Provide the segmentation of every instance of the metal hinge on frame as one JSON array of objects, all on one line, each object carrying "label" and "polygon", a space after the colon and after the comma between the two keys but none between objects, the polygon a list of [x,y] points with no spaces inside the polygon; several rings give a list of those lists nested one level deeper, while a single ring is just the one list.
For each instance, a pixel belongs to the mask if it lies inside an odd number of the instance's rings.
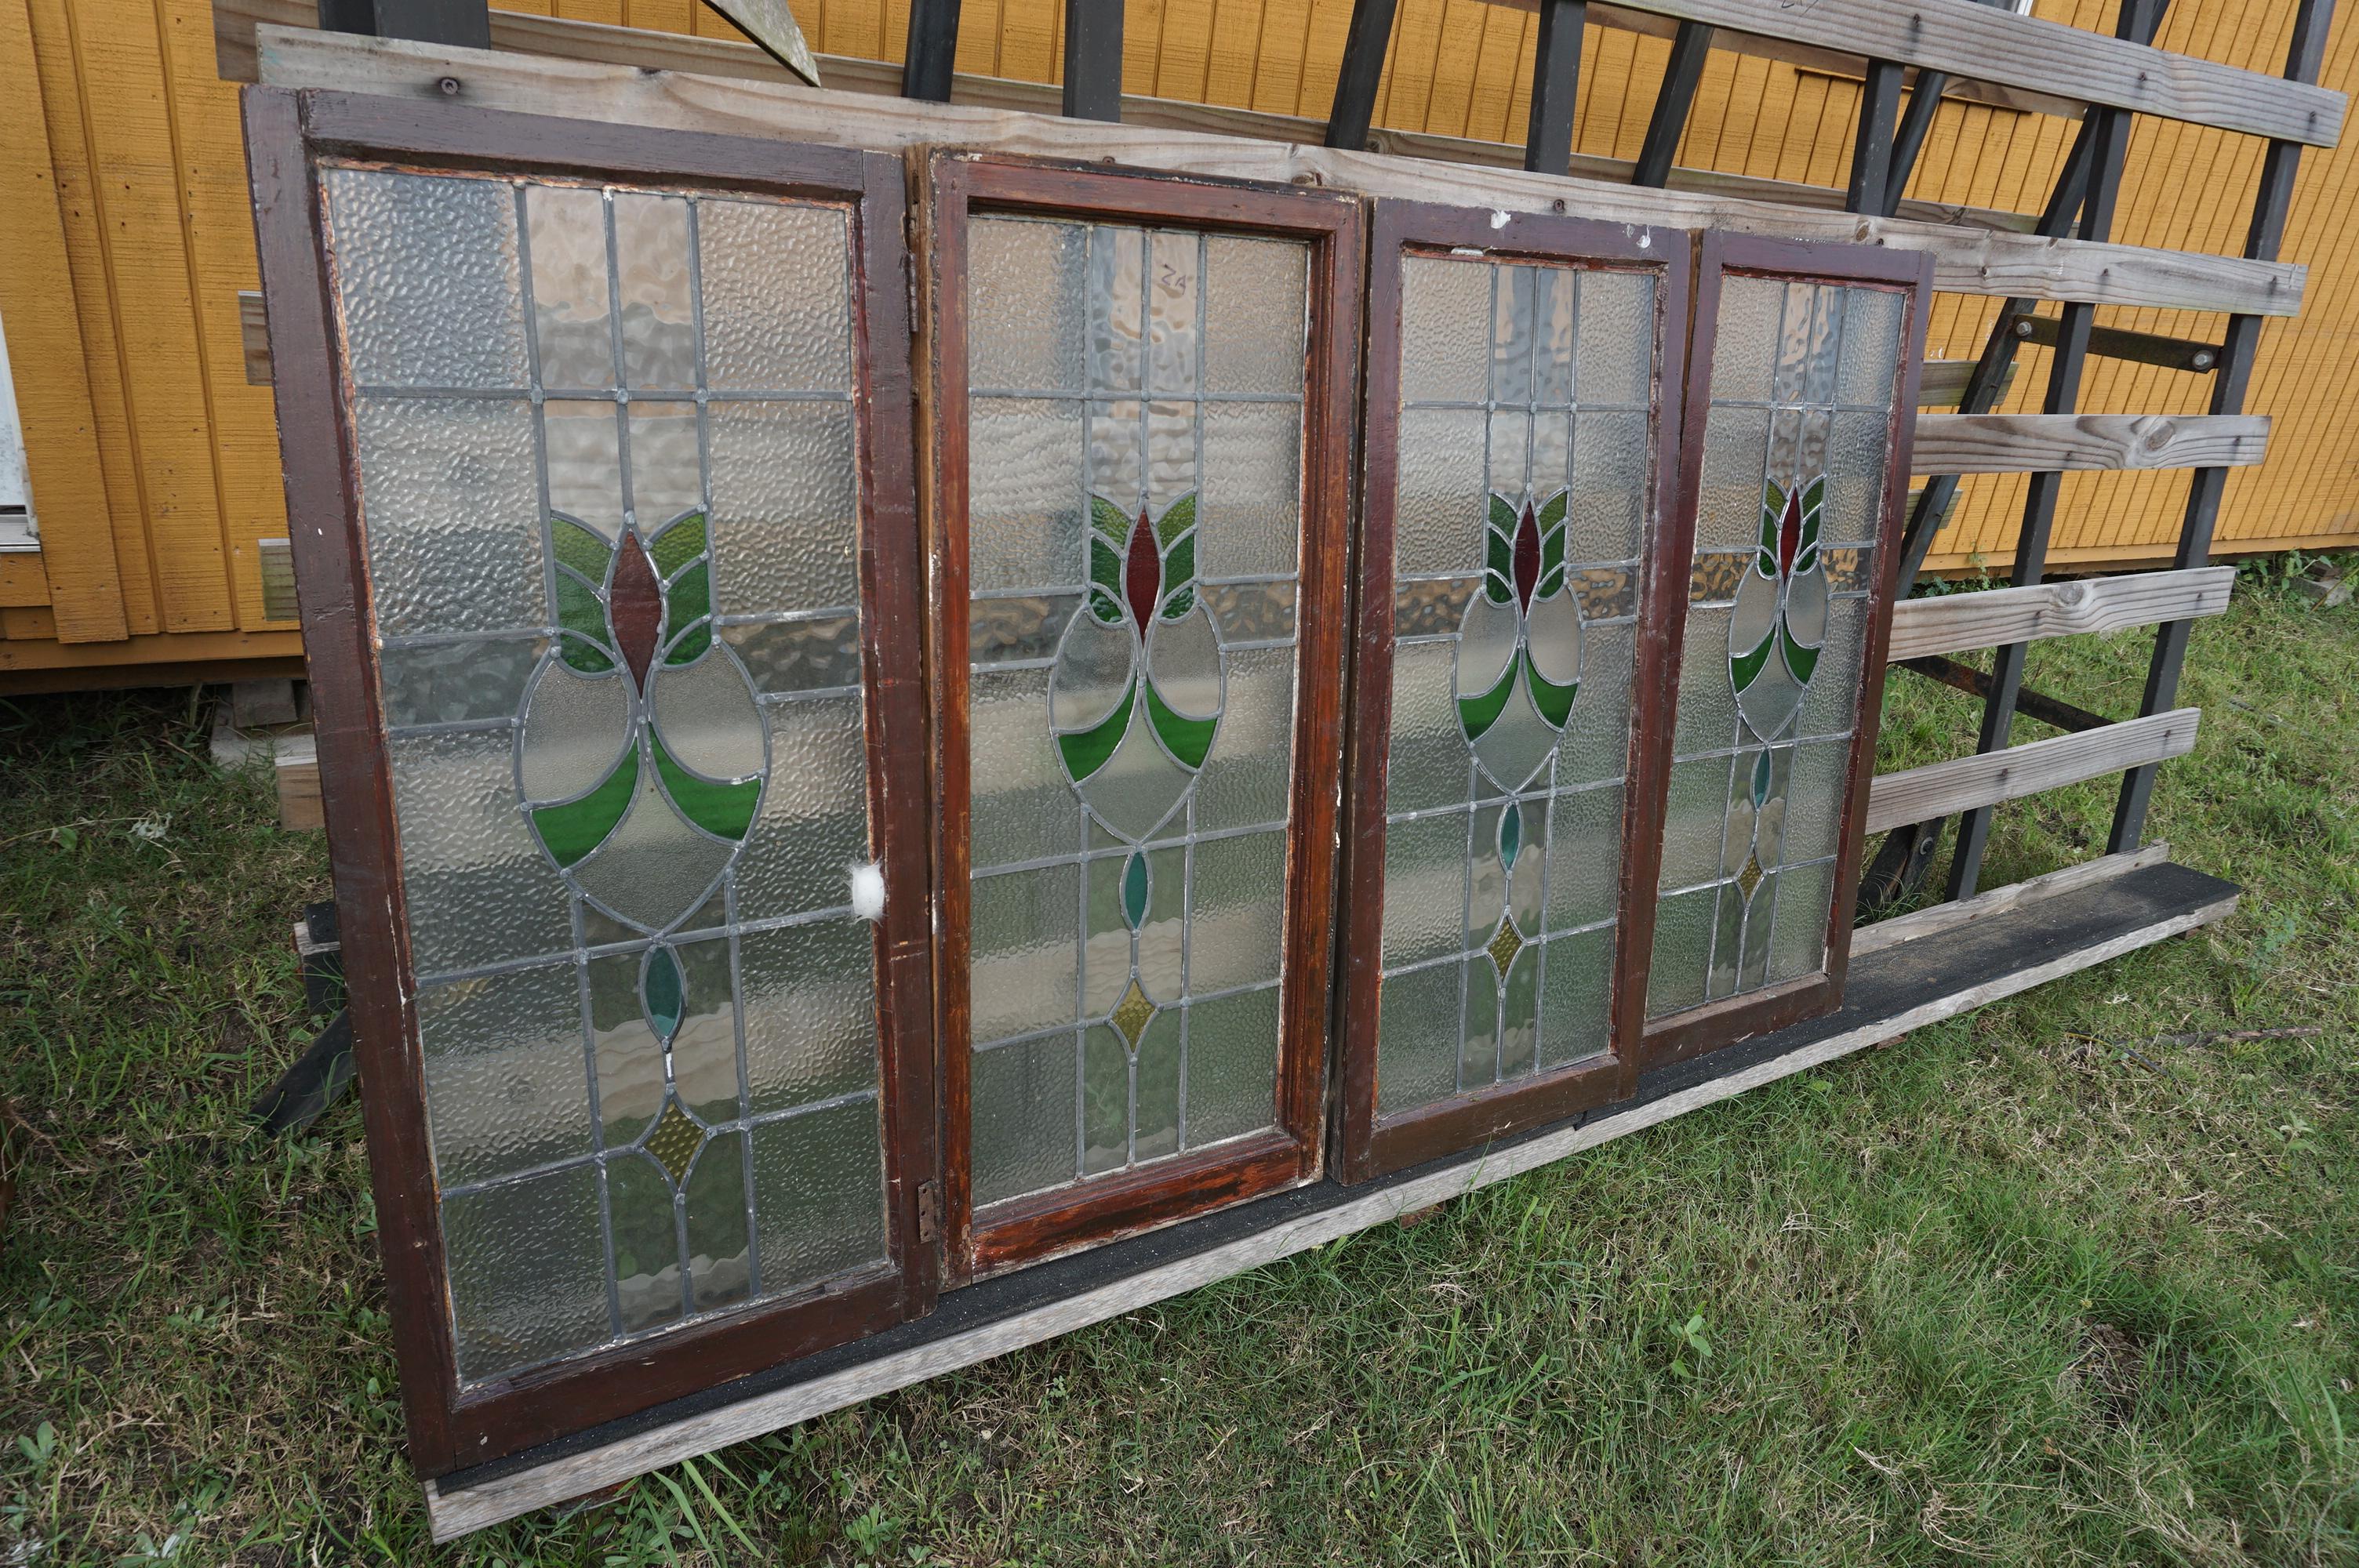
[{"label": "metal hinge on frame", "polygon": [[922,1242],[931,1242],[940,1239],[940,1193],[938,1182],[929,1180],[919,1184],[917,1190],[918,1239]]}]

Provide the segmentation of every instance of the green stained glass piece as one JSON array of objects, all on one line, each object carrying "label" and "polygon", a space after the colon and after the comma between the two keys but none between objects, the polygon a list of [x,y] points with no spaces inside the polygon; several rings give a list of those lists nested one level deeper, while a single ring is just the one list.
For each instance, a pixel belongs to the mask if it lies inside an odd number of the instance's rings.
[{"label": "green stained glass piece", "polygon": [[1756,568],[1760,576],[1774,580],[1778,575],[1774,549],[1767,549],[1756,552]]},{"label": "green stained glass piece", "polygon": [[1093,589],[1089,595],[1089,605],[1092,612],[1100,622],[1112,625],[1122,624],[1124,617],[1119,600],[1100,589]]},{"label": "green stained glass piece", "polygon": [[[1194,492],[1190,492],[1173,503],[1155,524],[1155,533],[1159,544],[1169,549],[1184,534],[1193,527],[1196,520],[1197,502]],[[1170,579],[1167,571],[1167,581]]]},{"label": "green stained glass piece", "polygon": [[1125,867],[1122,886],[1123,908],[1125,921],[1131,929],[1136,930],[1143,921],[1148,903],[1149,880],[1147,860],[1142,852],[1133,851]]},{"label": "green stained glass piece", "polygon": [[1091,499],[1091,514],[1093,524],[1098,532],[1119,546],[1126,542],[1132,530],[1132,522],[1119,506],[1103,497],[1093,495]]},{"label": "green stained glass piece", "polygon": [[1513,582],[1514,572],[1511,536],[1493,531],[1487,534],[1487,570],[1503,582]]},{"label": "green stained glass piece", "polygon": [[1495,722],[1508,700],[1517,671],[1517,662],[1512,661],[1490,690],[1476,697],[1457,699],[1462,727],[1469,741],[1480,739]]},{"label": "green stained glass piece", "polygon": [[1539,558],[1543,574],[1562,565],[1565,552],[1566,535],[1563,528],[1543,534]]},{"label": "green stained glass piece", "polygon": [[669,623],[672,628],[682,628],[712,613],[709,565],[700,562],[679,576],[668,590]]},{"label": "green stained glass piece", "polygon": [[1564,586],[1565,575],[1562,569],[1559,568],[1543,576],[1536,589],[1534,596],[1536,600],[1550,599]]},{"label": "green stained glass piece", "polygon": [[1569,491],[1560,490],[1540,504],[1537,515],[1537,523],[1543,534],[1560,526],[1565,520],[1569,501]]},{"label": "green stained glass piece", "polygon": [[532,810],[531,817],[536,833],[560,865],[571,867],[606,839],[627,809],[638,782],[638,749],[631,746],[608,777],[588,794],[573,801]]},{"label": "green stained glass piece", "polygon": [[1775,481],[1770,480],[1765,487],[1759,548],[1774,564],[1786,497]]},{"label": "green stained glass piece", "polygon": [[1498,849],[1501,865],[1512,870],[1521,846],[1521,814],[1519,805],[1510,801],[1502,813],[1498,833]]},{"label": "green stained glass piece", "polygon": [[1545,722],[1552,729],[1561,730],[1568,719],[1577,695],[1579,682],[1555,683],[1540,674],[1527,650],[1522,656],[1529,691],[1535,707]]},{"label": "green stained glass piece", "polygon": [[1485,573],[1484,589],[1485,597],[1493,602],[1502,604],[1508,603],[1513,597],[1513,587],[1506,578],[1495,571]]},{"label": "green stained glass piece", "polygon": [[684,981],[679,963],[668,947],[659,946],[651,949],[641,978],[640,997],[645,1014],[658,1040],[669,1046],[684,1014]]},{"label": "green stained glass piece", "polygon": [[691,514],[676,520],[656,535],[649,547],[658,572],[665,579],[671,578],[689,563],[705,553],[707,532],[705,519],[701,514]]},{"label": "green stained glass piece", "polygon": [[592,583],[603,583],[613,555],[613,547],[607,540],[593,531],[568,519],[553,517],[550,523],[553,550],[559,563],[577,572]]},{"label": "green stained glass piece", "polygon": [[1817,548],[1814,543],[1798,551],[1792,572],[1798,578],[1816,569],[1819,564],[1819,557]]},{"label": "green stained glass piece", "polygon": [[649,739],[662,784],[673,803],[690,822],[719,837],[734,841],[743,838],[750,825],[761,788],[758,778],[733,784],[713,783],[691,773],[669,755],[659,740],[650,733]]},{"label": "green stained glass piece", "polygon": [[1770,789],[1772,776],[1770,753],[1766,749],[1757,754],[1751,782],[1752,799],[1756,807],[1766,802]]},{"label": "green stained glass piece", "polygon": [[[1190,589],[1194,576],[1195,535],[1191,532],[1171,543],[1163,556],[1163,582],[1173,589],[1163,611],[1165,619],[1176,619],[1192,606],[1193,599]],[[1188,597],[1185,603],[1180,602],[1183,593]]]},{"label": "green stained glass piece", "polygon": [[1806,524],[1810,522],[1821,509],[1823,498],[1825,481],[1823,475],[1811,479],[1804,489],[1802,494],[1802,503]]},{"label": "green stained glass piece", "polygon": [[1505,497],[1494,492],[1489,498],[1489,527],[1495,532],[1511,539],[1517,527],[1519,520],[1514,505]]},{"label": "green stained glass piece", "polygon": [[687,665],[702,656],[712,643],[710,620],[700,620],[677,640],[666,657],[666,664],[675,665]]},{"label": "green stained glass piece", "polygon": [[1201,768],[1212,744],[1219,721],[1217,718],[1193,719],[1180,714],[1166,705],[1151,680],[1145,685],[1149,721],[1173,756],[1190,770]]},{"label": "green stained glass piece", "polygon": [[560,638],[560,653],[566,664],[577,670],[590,674],[603,673],[614,667],[611,656],[595,645],[569,635]]},{"label": "green stained glass piece", "polygon": [[556,576],[558,616],[561,629],[596,643],[611,647],[605,608],[593,589],[583,579],[561,569]]},{"label": "green stained glass piece", "polygon": [[1097,724],[1084,730],[1058,734],[1057,741],[1068,774],[1077,784],[1097,773],[1112,756],[1126,731],[1135,702],[1137,682],[1134,676],[1116,708]]},{"label": "green stained glass piece", "polygon": [[1731,672],[1734,689],[1739,692],[1748,689],[1766,664],[1776,639],[1767,635],[1753,650],[1731,659]]},{"label": "green stained glass piece", "polygon": [[1820,654],[1819,649],[1806,647],[1796,640],[1781,620],[1778,635],[1783,647],[1786,664],[1799,684],[1807,685],[1814,672]]},{"label": "green stained glass piece", "polygon": [[[1122,617],[1119,607],[1124,598],[1123,563],[1120,552],[1103,539],[1093,535],[1090,542],[1090,572],[1092,584],[1112,600],[1116,609],[1112,619],[1118,622]],[[1097,597],[1093,594],[1093,602],[1094,607]],[[1101,610],[1101,619],[1107,619]]]}]

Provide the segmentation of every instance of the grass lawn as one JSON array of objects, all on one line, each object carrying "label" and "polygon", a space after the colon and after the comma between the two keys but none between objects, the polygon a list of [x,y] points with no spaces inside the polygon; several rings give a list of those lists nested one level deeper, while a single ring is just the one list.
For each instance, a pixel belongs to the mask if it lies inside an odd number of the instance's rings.
[{"label": "grass lawn", "polygon": [[[637,1482],[615,1503],[561,1520],[546,1514],[435,1550],[405,1463],[357,1113],[348,1101],[295,1141],[251,1132],[242,1111],[309,1036],[287,932],[299,906],[329,887],[319,838],[277,832],[266,779],[219,774],[205,759],[205,710],[185,692],[0,701],[0,1089],[25,1116],[29,1161],[0,1265],[0,1563],[2359,1563],[2359,607],[2315,611],[2248,573],[2230,613],[2198,632],[2185,696],[2206,709],[2198,752],[2164,769],[2152,824],[2184,860],[2246,888],[2234,919],[1463,1199],[1417,1228],[1387,1227],[1148,1310]],[[2111,781],[2004,807],[1985,881],[1991,886],[2101,851]],[[2148,636],[2043,643],[2031,683],[2106,713],[2134,710]],[[1884,767],[1960,753],[1972,737],[1971,699],[1895,675]]]}]

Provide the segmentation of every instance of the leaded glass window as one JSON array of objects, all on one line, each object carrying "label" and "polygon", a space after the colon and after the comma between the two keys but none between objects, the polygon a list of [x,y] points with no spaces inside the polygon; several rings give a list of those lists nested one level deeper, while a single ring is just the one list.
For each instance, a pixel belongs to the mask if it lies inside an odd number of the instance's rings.
[{"label": "leaded glass window", "polygon": [[1310,246],[1295,240],[1046,217],[976,215],[967,231],[968,421],[972,1203],[978,1207],[1145,1168],[1273,1129],[1276,1119],[1295,701]]},{"label": "leaded glass window", "polygon": [[848,870],[871,855],[861,649],[860,480],[852,211],[844,203],[507,177],[334,166],[320,177],[345,368],[430,1144],[460,1381],[487,1380],[750,1303],[783,1298],[887,1261],[872,928],[849,909]]},{"label": "leaded glass window", "polygon": [[1698,326],[1712,336],[1712,373],[1699,465],[1694,536],[1647,1011],[1654,1019],[1825,973],[1836,897],[1849,895],[1840,872],[1871,647],[1894,453],[1894,400],[1903,359],[1910,353],[1911,294],[1893,286],[1802,281],[1731,272],[1721,279],[1717,319]]}]

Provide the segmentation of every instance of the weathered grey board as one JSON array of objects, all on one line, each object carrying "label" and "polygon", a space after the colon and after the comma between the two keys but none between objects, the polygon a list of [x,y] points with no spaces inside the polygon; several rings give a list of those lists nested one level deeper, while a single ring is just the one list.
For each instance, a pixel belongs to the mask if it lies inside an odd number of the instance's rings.
[{"label": "weathered grey board", "polygon": [[1968,926],[2021,904],[2053,896],[2170,860],[2169,843],[2157,840],[2133,851],[2109,855],[2036,878],[1992,889],[1967,899],[1945,902],[1856,929],[1852,939],[1851,957],[1854,960],[1892,946]]},{"label": "weathered grey board", "polygon": [[2201,709],[2183,708],[1875,777],[1871,784],[1864,832],[1869,835],[2028,795],[2079,781],[2183,755],[2193,748]]},{"label": "weathered grey board", "polygon": [[2060,635],[2111,633],[2125,628],[2213,616],[2227,609],[2235,571],[2232,567],[2213,567],[2103,577],[1904,600],[1895,606],[1888,656],[1893,661],[2035,641]]},{"label": "weathered grey board", "polygon": [[[1756,30],[1767,27],[1796,41],[1852,55],[1930,69],[2169,118],[2322,146],[2335,145],[2343,114],[2343,94],[1964,0],[1813,0],[1806,5],[1775,0],[1620,0],[1627,7],[1720,28]],[[1506,0],[1528,10],[1531,0]]]},{"label": "weathered grey board", "polygon": [[2103,876],[2079,868],[2011,888],[2013,902],[1949,929],[1946,940],[1868,944],[1852,965],[1844,1005],[1838,1012],[1647,1076],[1635,1103],[1350,1189],[1323,1183],[951,1293],[934,1316],[555,1444],[426,1486],[433,1533],[439,1541],[1058,1336],[1289,1256],[1669,1119],[2223,917],[2236,905],[2234,887],[2174,864],[2127,864],[2125,856]]},{"label": "weathered grey board", "polygon": [[1963,293],[2285,316],[2298,310],[2305,272],[2298,265],[1810,210],[1741,199],[1218,135],[868,96],[778,82],[703,77],[596,63],[266,27],[257,28],[258,78],[270,85],[317,88],[658,127],[891,149],[928,144],[984,147],[1002,153],[1111,162],[1211,177],[1320,186],[1370,194],[1540,214],[1567,211],[1636,226],[1712,227],[1793,238],[1872,243],[1934,255],[1937,287]]},{"label": "weathered grey board", "polygon": [[1919,415],[1916,421],[1911,470],[1918,475],[2251,466],[2264,460],[2270,422],[2267,416],[2061,415]]}]

